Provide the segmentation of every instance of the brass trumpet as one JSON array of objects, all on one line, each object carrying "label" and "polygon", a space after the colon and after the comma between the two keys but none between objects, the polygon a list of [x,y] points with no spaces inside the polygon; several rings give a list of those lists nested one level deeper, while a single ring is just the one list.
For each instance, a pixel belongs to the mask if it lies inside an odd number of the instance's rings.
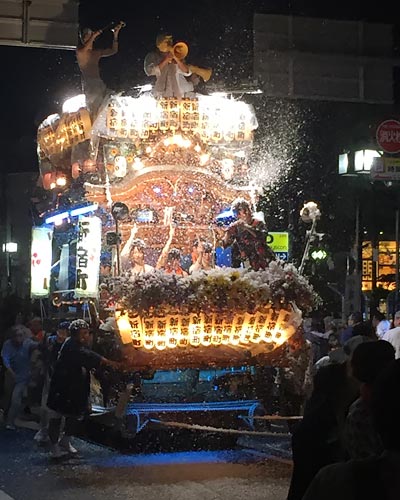
[{"label": "brass trumpet", "polygon": [[192,73],[197,75],[201,77],[205,83],[206,82],[211,78],[212,73],[212,69],[210,68],[202,68],[192,65],[188,65],[188,67]]},{"label": "brass trumpet", "polygon": [[188,45],[184,42],[177,42],[171,47],[171,51],[174,56],[175,57],[180,60],[182,60],[188,55],[189,49]]},{"label": "brass trumpet", "polygon": [[[174,44],[171,48],[172,53],[177,59],[182,60],[186,58],[189,52],[189,48],[187,44],[181,41]],[[197,66],[193,65],[187,65],[192,73],[197,75],[201,77],[205,83],[211,78],[212,73],[212,69],[208,68],[201,68]]]}]

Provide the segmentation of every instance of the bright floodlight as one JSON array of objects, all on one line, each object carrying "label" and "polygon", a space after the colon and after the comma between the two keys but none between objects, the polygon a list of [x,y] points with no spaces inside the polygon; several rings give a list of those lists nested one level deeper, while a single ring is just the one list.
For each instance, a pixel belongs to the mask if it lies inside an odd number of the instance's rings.
[{"label": "bright floodlight", "polygon": [[354,163],[354,168],[356,172],[370,172],[373,161],[373,158],[380,157],[380,155],[377,151],[373,150],[360,150],[355,152]]},{"label": "bright floodlight", "polygon": [[80,109],[86,107],[86,99],[84,94],[80,94],[78,95],[66,100],[63,104],[62,108],[62,112],[65,113],[71,113],[76,112]]},{"label": "bright floodlight", "polygon": [[339,162],[338,166],[339,174],[344,175],[342,174],[347,174],[348,170],[349,162],[348,154],[346,153],[339,155]]},{"label": "bright floodlight", "polygon": [[65,186],[67,181],[66,182],[66,177],[62,176],[56,179],[56,185],[61,187]]}]

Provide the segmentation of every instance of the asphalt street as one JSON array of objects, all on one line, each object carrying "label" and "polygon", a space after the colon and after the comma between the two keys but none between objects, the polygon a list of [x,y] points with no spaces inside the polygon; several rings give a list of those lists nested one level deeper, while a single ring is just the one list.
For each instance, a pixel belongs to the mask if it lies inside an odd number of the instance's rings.
[{"label": "asphalt street", "polygon": [[78,456],[55,461],[50,459],[46,450],[37,446],[33,440],[34,431],[29,429],[19,429],[13,432],[2,429],[0,431],[0,500],[62,500],[66,499],[81,500],[145,499],[170,500],[236,500],[248,498],[255,500],[285,500],[291,472],[291,461],[270,459],[265,452],[240,448],[229,450],[166,451],[151,453],[124,453],[78,439],[73,442],[80,451]]}]

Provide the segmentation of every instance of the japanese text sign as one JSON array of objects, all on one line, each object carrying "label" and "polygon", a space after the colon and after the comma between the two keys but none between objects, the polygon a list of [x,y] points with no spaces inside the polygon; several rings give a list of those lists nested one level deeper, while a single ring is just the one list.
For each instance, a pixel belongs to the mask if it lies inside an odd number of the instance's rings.
[{"label": "japanese text sign", "polygon": [[101,220],[97,217],[80,217],[78,224],[78,232],[76,252],[76,288],[75,292],[77,297],[89,297],[94,298],[98,296],[98,285],[101,249]]}]

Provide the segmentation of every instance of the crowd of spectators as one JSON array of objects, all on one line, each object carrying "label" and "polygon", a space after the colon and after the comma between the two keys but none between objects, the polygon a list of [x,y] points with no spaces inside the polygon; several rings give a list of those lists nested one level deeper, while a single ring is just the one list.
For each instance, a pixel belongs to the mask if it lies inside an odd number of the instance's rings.
[{"label": "crowd of spectators", "polygon": [[71,442],[71,437],[76,431],[78,424],[90,413],[90,372],[102,366],[107,366],[112,369],[121,369],[121,363],[107,359],[91,349],[93,338],[88,324],[85,320],[60,321],[53,332],[44,332],[41,318],[34,317],[24,325],[17,316],[16,323],[8,329],[1,346],[0,379],[0,412],[6,432],[13,432],[24,419],[39,419],[39,429],[34,438],[37,443],[46,447],[53,458],[58,458],[78,452]]},{"label": "crowd of spectators", "polygon": [[293,471],[288,500],[331,500],[340,498],[341,500],[372,499],[393,500],[399,497],[400,447],[397,431],[397,420],[400,415],[400,399],[398,392],[400,379],[400,311],[395,314],[392,325],[378,310],[369,321],[364,321],[361,313],[351,313],[347,325],[338,326],[330,317],[326,321],[315,319],[305,324],[305,337],[312,347],[314,366],[314,376],[313,391],[305,406],[303,418],[292,433]]},{"label": "crowd of spectators", "polygon": [[[292,432],[293,471],[288,500],[336,499],[347,500],[377,498],[388,500],[398,498],[400,470],[400,441],[397,437],[397,419],[400,415],[400,398],[398,394],[400,377],[400,311],[395,314],[392,325],[379,313],[372,315],[371,321],[364,321],[358,313],[351,314],[347,325],[340,327],[332,317],[305,323],[305,337],[311,348],[313,360],[313,391],[305,406],[302,420]],[[40,318],[33,318],[24,324],[17,318],[17,323],[10,328],[1,348],[1,405],[6,432],[13,432],[23,414],[36,408],[40,426],[34,440],[46,446],[53,459],[77,453],[70,437],[76,433],[76,426],[87,416],[90,409],[90,372],[102,366],[115,370],[123,368],[121,362],[112,361],[91,349],[91,333],[88,325],[84,320],[61,321],[52,332],[45,332]]]}]

